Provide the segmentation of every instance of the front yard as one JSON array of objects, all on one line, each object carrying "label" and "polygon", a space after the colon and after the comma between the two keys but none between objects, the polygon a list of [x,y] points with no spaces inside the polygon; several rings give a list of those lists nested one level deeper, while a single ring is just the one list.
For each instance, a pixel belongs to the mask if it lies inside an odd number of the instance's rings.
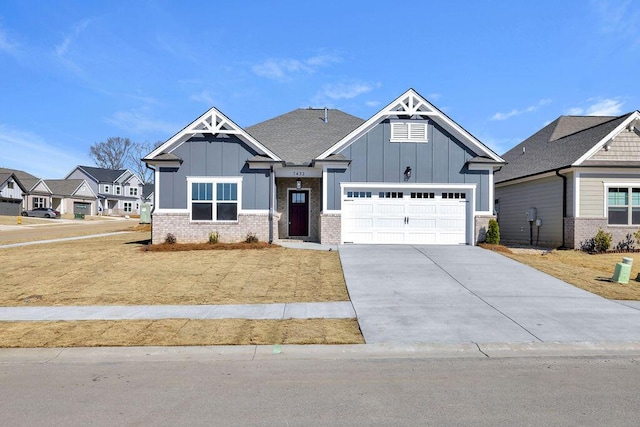
[{"label": "front yard", "polygon": [[[555,250],[543,253],[528,251],[503,251],[502,254],[580,288],[609,299],[618,300],[640,300],[640,282],[635,280],[640,270],[640,253],[612,253],[592,255],[584,252],[571,250]],[[612,277],[616,263],[621,262],[623,257],[629,257],[634,259],[629,284],[612,283],[606,280]]]},{"label": "front yard", "polygon": [[[267,303],[349,301],[338,252],[287,249],[280,247],[258,250],[215,250],[176,252],[153,252],[144,250],[150,232],[136,232],[100,238],[0,249],[3,262],[2,280],[0,284],[0,306],[113,305],[246,304]],[[160,320],[45,322],[0,322],[0,347],[31,347],[169,345],[363,343],[356,319],[250,320],[238,319],[204,320],[164,319]]]}]

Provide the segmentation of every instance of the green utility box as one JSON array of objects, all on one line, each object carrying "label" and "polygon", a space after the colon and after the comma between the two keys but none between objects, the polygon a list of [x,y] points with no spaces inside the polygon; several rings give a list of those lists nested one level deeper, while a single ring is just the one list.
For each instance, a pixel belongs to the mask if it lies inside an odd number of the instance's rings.
[{"label": "green utility box", "polygon": [[142,224],[150,224],[151,222],[151,204],[147,203],[143,203],[140,207],[140,219],[139,223]]},{"label": "green utility box", "polygon": [[85,218],[85,214],[81,213],[75,213],[74,215],[74,219],[84,220]]},{"label": "green utility box", "polygon": [[629,281],[631,270],[631,264],[625,263],[616,263],[615,270],[611,281],[623,284],[627,284]]}]

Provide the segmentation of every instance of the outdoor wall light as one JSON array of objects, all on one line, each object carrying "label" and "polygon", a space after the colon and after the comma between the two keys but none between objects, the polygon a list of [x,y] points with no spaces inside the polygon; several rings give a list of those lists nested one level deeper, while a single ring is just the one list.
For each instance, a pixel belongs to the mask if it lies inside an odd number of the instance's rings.
[{"label": "outdoor wall light", "polygon": [[408,181],[410,179],[411,175],[411,169],[408,165],[404,171],[405,181]]}]

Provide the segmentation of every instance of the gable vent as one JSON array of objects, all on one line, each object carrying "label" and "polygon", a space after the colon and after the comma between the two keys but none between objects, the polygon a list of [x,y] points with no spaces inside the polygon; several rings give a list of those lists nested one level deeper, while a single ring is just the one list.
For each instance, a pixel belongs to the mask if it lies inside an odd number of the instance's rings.
[{"label": "gable vent", "polygon": [[422,122],[410,121],[391,121],[391,135],[390,142],[428,142],[427,126],[427,122],[421,121]]}]

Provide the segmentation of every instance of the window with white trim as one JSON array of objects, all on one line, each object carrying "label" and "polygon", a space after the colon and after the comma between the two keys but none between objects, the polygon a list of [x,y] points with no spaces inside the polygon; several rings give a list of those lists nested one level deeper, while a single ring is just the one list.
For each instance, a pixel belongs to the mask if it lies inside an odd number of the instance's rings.
[{"label": "window with white trim", "polygon": [[10,189],[14,189],[14,183],[13,181],[9,181],[7,184],[7,188]]},{"label": "window with white trim", "polygon": [[119,186],[114,186],[115,192],[116,195],[120,195],[121,193],[121,187]]},{"label": "window with white trim", "polygon": [[428,142],[428,130],[427,121],[403,120],[390,120],[391,129],[390,142],[420,142],[424,143]]},{"label": "window with white trim", "polygon": [[133,212],[132,211],[132,203],[130,202],[124,202],[124,212],[129,213]]},{"label": "window with white trim", "polygon": [[194,179],[189,181],[189,190],[191,218],[192,221],[237,221],[240,208],[240,188],[241,182],[239,179],[229,180],[225,179],[213,180],[201,180]]},{"label": "window with white trim", "polygon": [[109,193],[110,191],[110,186],[108,185],[104,185],[104,193]]},{"label": "window with white trim", "polygon": [[34,197],[33,200],[33,207],[34,209],[39,208],[46,208],[46,198],[40,197]]},{"label": "window with white trim", "polygon": [[630,187],[609,187],[607,201],[607,217],[609,225],[640,225],[640,188]]},{"label": "window with white trim", "polygon": [[129,196],[137,196],[138,194],[138,188],[136,187],[129,187]]}]

